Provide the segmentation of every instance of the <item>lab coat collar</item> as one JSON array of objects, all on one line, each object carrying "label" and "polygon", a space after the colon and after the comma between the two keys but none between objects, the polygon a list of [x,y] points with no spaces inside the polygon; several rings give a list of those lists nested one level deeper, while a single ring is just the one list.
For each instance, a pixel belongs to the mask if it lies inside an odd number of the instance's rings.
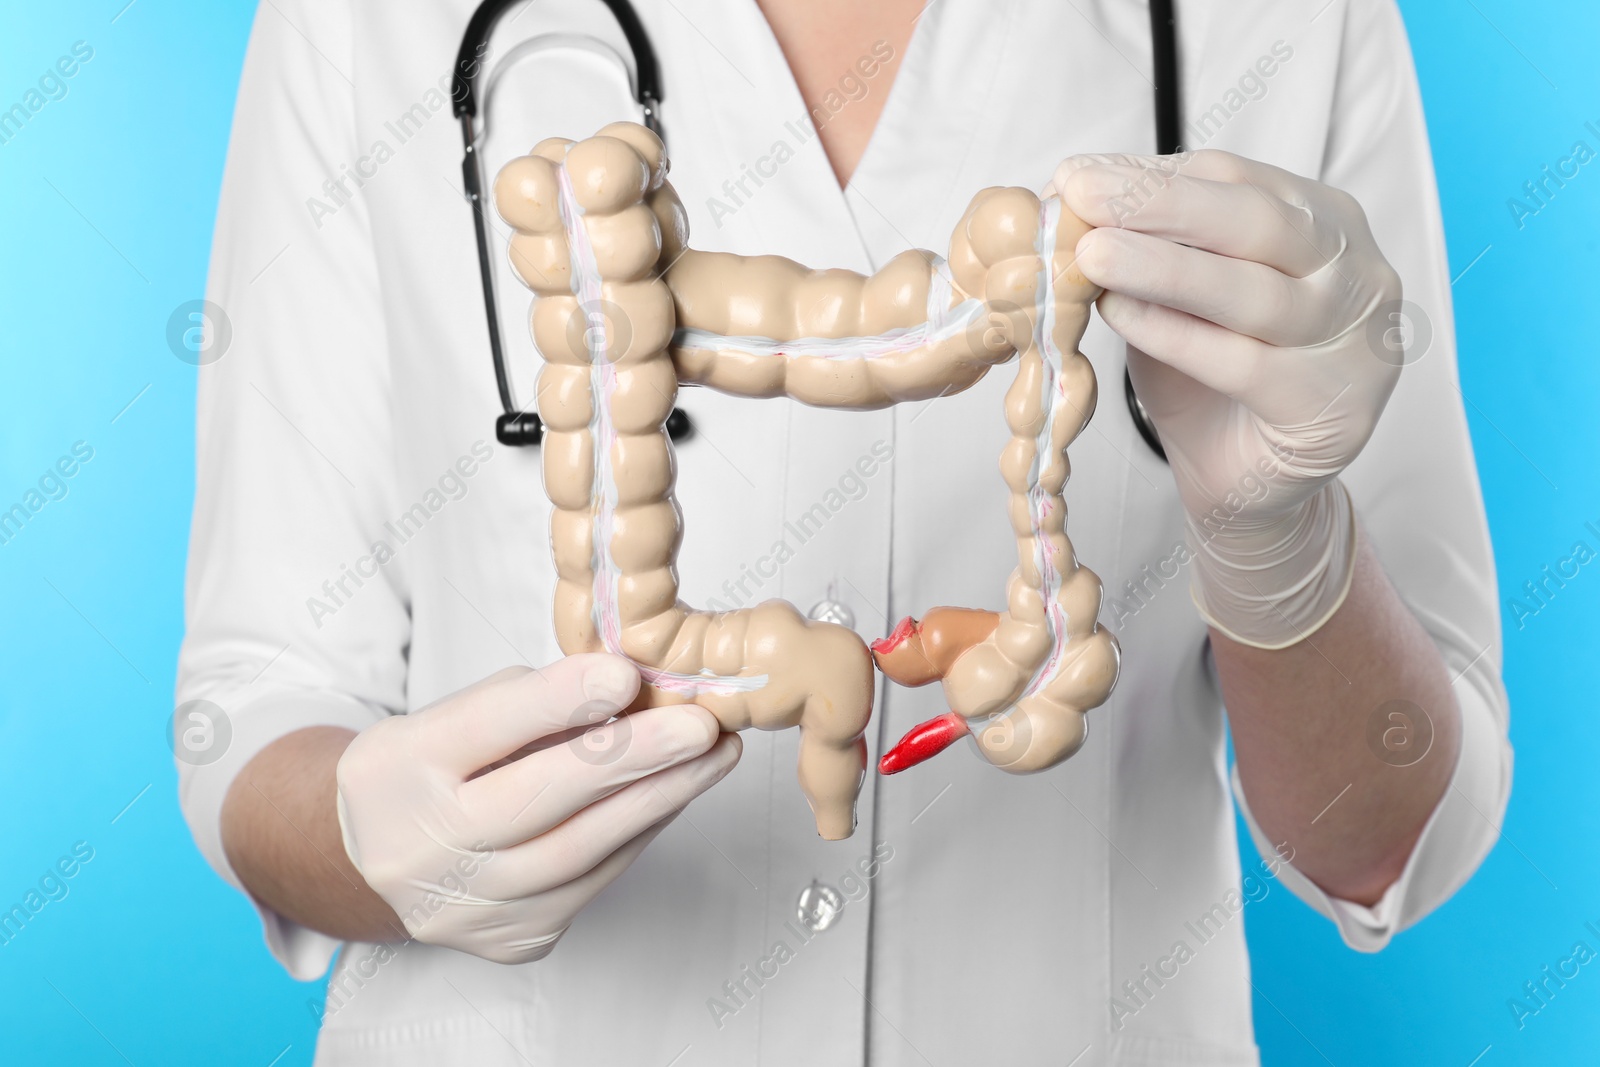
[{"label": "lab coat collar", "polygon": [[[1019,16],[1020,0],[998,0],[989,4],[982,19],[936,0],[920,13],[873,137],[844,195],[877,267],[902,249],[921,246],[945,254],[953,221],[961,216],[970,198],[984,182],[971,180],[968,164],[990,126],[983,117],[995,105],[992,94]],[[937,158],[930,158],[930,145],[938,145]]]}]

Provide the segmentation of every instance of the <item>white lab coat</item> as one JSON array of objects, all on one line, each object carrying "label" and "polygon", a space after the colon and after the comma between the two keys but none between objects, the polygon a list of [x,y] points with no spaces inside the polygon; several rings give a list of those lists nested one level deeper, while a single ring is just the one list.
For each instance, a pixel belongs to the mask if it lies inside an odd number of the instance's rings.
[{"label": "white lab coat", "polygon": [[[961,748],[895,779],[869,778],[854,839],[822,842],[794,779],[795,732],[747,734],[739,768],[676,821],[575,923],[549,959],[512,968],[426,945],[347,945],[334,971],[317,1064],[899,1065],[1256,1063],[1243,925],[1249,900],[1287,888],[1335,921],[1349,945],[1371,951],[1449,897],[1492,846],[1511,780],[1492,560],[1456,375],[1448,270],[1426,133],[1404,30],[1391,0],[1189,0],[1179,9],[1187,140],[1266,160],[1353,192],[1432,330],[1431,348],[1404,376],[1375,439],[1345,478],[1390,576],[1444,652],[1465,717],[1457,776],[1398,884],[1372,910],[1328,898],[1292,869],[1239,870],[1222,710],[1182,565],[1180,508],[1165,468],[1139,439],[1122,400],[1123,344],[1096,319],[1083,343],[1103,386],[1098,415],[1071,451],[1070,532],[1082,560],[1103,577],[1124,674],[1076,758],[1032,778],[1003,775]],[[229,714],[233,736],[223,760],[182,770],[182,804],[202,852],[236,886],[219,842],[218,808],[236,770],[276,736],[314,723],[357,727],[422,706],[509,664],[553,660],[548,513],[536,451],[500,447],[469,210],[459,195],[460,134],[439,89],[475,0],[278,0],[261,6],[244,68],[208,290],[232,321],[232,349],[200,372],[197,491],[179,700],[212,699]],[[1068,153],[1153,149],[1147,6],[1137,0],[938,0],[923,15],[850,190],[839,191],[776,42],[751,0],[649,0],[638,5],[662,60],[673,180],[688,208],[695,245],[869,271],[913,244],[941,251],[971,194],[989,184],[1040,186]],[[1007,366],[961,396],[860,414],[686,391],[681,399],[701,433],[678,448],[684,598],[729,607],[770,597],[843,604],[867,638],[934,604],[999,607],[1014,558],[998,470]],[[549,124],[514,133],[523,149],[549,133],[581,137],[620,112],[595,60],[567,57],[555,94],[518,90],[516,103]],[[296,978],[321,975],[339,945],[262,910],[268,947]],[[936,688],[882,692],[869,734],[873,755],[943,706]],[[833,927],[812,935],[795,921],[798,894],[814,881],[838,890],[846,905]],[[792,154],[735,203],[725,189],[782,142]],[[822,502],[831,516],[803,545],[784,525]],[[549,4],[509,17],[512,37],[551,27]],[[564,4],[562,17],[615,36],[601,12]],[[876,445],[894,459],[858,481],[850,472]],[[794,556],[775,573],[763,559],[785,538]]]}]

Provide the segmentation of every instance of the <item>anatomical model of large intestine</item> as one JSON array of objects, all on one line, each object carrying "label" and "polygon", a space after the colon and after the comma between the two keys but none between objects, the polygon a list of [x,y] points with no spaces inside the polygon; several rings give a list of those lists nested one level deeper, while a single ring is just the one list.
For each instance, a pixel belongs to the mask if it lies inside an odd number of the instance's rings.
[{"label": "anatomical model of large intestine", "polygon": [[[1073,267],[1074,248],[1087,226],[1051,199],[1012,187],[978,192],[953,234],[948,262],[924,250],[901,253],[870,278],[842,270],[815,271],[775,256],[747,257],[688,249],[686,213],[669,183],[662,143],[643,126],[617,122],[581,143],[549,138],[502,169],[494,190],[499,213],[514,229],[511,264],[535,295],[532,334],[544,361],[538,381],[545,487],[552,504],[556,636],[565,654],[606,651],[631,658],[645,681],[636,707],[692,702],[707,708],[727,730],[801,728],[798,777],[824,839],[849,837],[864,773],[876,666],[905,686],[941,681],[951,712],[917,727],[879,762],[891,774],[971,733],[984,760],[1017,773],[1046,769],[1075,753],[1086,736],[1085,712],[1105,701],[1116,679],[1120,652],[1097,620],[1102,588],[1095,574],[1079,565],[1065,531],[1066,448],[1088,422],[1097,396],[1092,367],[1077,350],[1097,290]],[[1000,459],[1020,561],[1008,584],[1006,612],[936,607],[869,647],[850,629],[808,619],[783,600],[731,612],[696,611],[679,600],[676,564],[683,520],[674,497],[675,461],[664,425],[682,383],[755,399],[785,396],[816,406],[863,410],[956,393],[1020,351],[1019,372],[1004,401],[1011,437]]]}]

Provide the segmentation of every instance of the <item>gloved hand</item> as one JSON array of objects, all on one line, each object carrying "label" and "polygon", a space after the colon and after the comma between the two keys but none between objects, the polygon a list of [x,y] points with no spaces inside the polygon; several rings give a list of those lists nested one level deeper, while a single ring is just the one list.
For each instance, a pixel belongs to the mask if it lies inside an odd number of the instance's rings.
[{"label": "gloved hand", "polygon": [[581,909],[618,876],[685,805],[732,770],[742,749],[738,735],[723,734],[709,711],[690,705],[643,710],[599,727],[636,697],[639,674],[624,658],[598,654],[567,657],[540,670],[508,668],[424,710],[380,721],[354,738],[337,765],[338,815],[346,851],[357,870],[398,915],[413,938],[503,963],[529,962],[547,955]]},{"label": "gloved hand", "polygon": [[1338,476],[1367,443],[1399,376],[1404,354],[1400,277],[1381,255],[1358,202],[1345,193],[1268,165],[1217,150],[1172,157],[1076,156],[1061,163],[1051,184],[1067,206],[1094,227],[1077,245],[1077,268],[1106,291],[1097,303],[1103,319],[1129,343],[1129,369],[1137,392],[1155,424],[1187,515],[1189,544],[1195,556],[1191,590],[1205,620],[1233,639],[1262,648],[1282,648],[1303,639],[1332,616],[1348,592],[1355,558],[1355,512]]}]

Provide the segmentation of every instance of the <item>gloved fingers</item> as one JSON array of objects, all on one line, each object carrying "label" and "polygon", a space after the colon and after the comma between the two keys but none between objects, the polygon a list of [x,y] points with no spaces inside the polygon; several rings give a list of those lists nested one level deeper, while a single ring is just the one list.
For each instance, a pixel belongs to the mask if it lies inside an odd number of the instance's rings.
[{"label": "gloved fingers", "polygon": [[691,704],[644,709],[571,735],[566,741],[526,756],[463,784],[458,791],[464,823],[472,829],[472,835],[498,849],[527,841],[559,825],[575,813],[637,780],[705,754],[720,737],[720,725],[707,710]]},{"label": "gloved fingers", "polygon": [[462,779],[537,740],[561,730],[604,722],[633,701],[640,684],[636,668],[622,657],[603,654],[571,655],[539,669],[513,668],[503,671],[418,714],[424,753]]},{"label": "gloved fingers", "polygon": [[1218,149],[1201,149],[1184,155],[1183,172],[1199,178],[1222,182],[1256,185],[1287,201],[1300,201],[1313,194],[1313,190],[1324,187],[1313,180],[1265,162]]},{"label": "gloved fingers", "polygon": [[736,734],[723,734],[704,755],[640,779],[584,808],[539,837],[497,852],[493,863],[485,865],[474,891],[500,901],[546,893],[592,870],[625,843],[657,823],[675,816],[692,800],[723,778],[737,762],[742,746]]},{"label": "gloved fingers", "polygon": [[613,851],[583,875],[544,893],[480,907],[464,917],[471,929],[464,935],[457,933],[451,940],[452,946],[491,961],[506,964],[520,964],[542,959],[551,953],[575,917],[612,883],[673,820],[670,816],[649,827]]},{"label": "gloved fingers", "polygon": [[1186,374],[1128,344],[1126,348],[1127,370],[1141,403],[1162,432],[1183,433],[1188,427],[1207,425],[1235,405],[1232,398],[1213,390],[1195,390],[1196,383]]},{"label": "gloved fingers", "polygon": [[1306,277],[1322,269],[1342,251],[1343,244],[1338,220],[1284,200],[1258,184],[1212,180],[1181,171],[1115,164],[1097,164],[1078,167],[1064,180],[1063,203],[1091,226],[1138,231],[1241,260],[1265,264],[1293,278]]},{"label": "gloved fingers", "polygon": [[1063,190],[1070,175],[1086,167],[1104,165],[1125,166],[1170,174],[1179,173],[1210,181],[1256,185],[1286,201],[1299,202],[1316,195],[1316,190],[1329,188],[1313,180],[1264,162],[1217,149],[1201,149],[1196,151],[1165,155],[1120,153],[1110,154],[1081,154],[1068,157],[1059,164],[1051,182],[1058,191]]},{"label": "gloved fingers", "polygon": [[1309,213],[1318,224],[1319,231],[1355,248],[1360,254],[1379,254],[1365,211],[1357,200],[1345,191],[1260,161],[1217,150],[1201,150],[1190,155],[1182,172],[1191,177],[1254,187],[1276,202]]},{"label": "gloved fingers", "polygon": [[1101,228],[1086,233],[1077,245],[1077,266],[1088,279],[1111,292],[1170,307],[1278,347],[1297,347],[1325,341],[1332,312],[1318,305],[1329,303],[1322,288],[1292,279],[1270,267],[1208,252],[1138,232]]},{"label": "gloved fingers", "polygon": [[1271,349],[1256,340],[1189,313],[1108,290],[1096,302],[1102,318],[1127,344],[1217,392],[1249,405],[1261,381],[1262,363]]},{"label": "gloved fingers", "polygon": [[1063,196],[1071,175],[1082,169],[1099,166],[1124,167],[1139,169],[1152,169],[1170,173],[1180,170],[1186,156],[1182,154],[1167,156],[1120,153],[1082,153],[1064,158],[1056,168],[1042,195],[1052,195]]}]

